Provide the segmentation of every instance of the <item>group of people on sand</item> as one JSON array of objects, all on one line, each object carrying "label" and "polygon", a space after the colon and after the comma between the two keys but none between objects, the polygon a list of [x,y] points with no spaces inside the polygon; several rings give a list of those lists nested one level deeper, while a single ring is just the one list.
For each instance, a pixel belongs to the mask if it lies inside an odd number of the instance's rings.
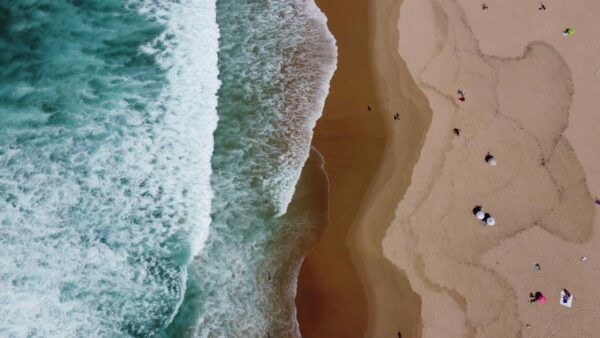
[{"label": "group of people on sand", "polygon": [[[571,307],[572,303],[572,294],[568,290],[563,288],[561,291],[560,304],[567,307]],[[546,302],[546,298],[544,294],[539,291],[529,293],[529,302],[532,303],[538,302],[542,304]],[[532,269],[537,272],[542,270],[540,263],[536,263],[532,265]],[[584,262],[587,261],[587,256],[583,256],[580,261]]]},{"label": "group of people on sand", "polygon": [[480,220],[485,224],[489,226],[494,226],[495,224],[495,219],[488,213],[483,211],[483,210],[482,206],[478,205],[473,208],[473,214]]},{"label": "group of people on sand", "polygon": [[[482,205],[476,205],[472,211],[475,216],[486,225],[491,226],[495,225],[495,220],[490,213],[484,211]],[[529,294],[529,303],[546,303],[546,296],[540,291],[536,291]],[[572,294],[566,289],[562,289],[560,301],[561,305],[568,307],[571,307]],[[484,157],[484,161],[491,166],[497,166],[497,161],[496,157],[488,152]],[[462,102],[466,102],[465,92],[461,89],[457,89],[458,101]],[[542,266],[538,263],[535,263],[532,268],[536,271],[540,271]],[[462,131],[458,128],[454,128],[453,131],[456,136],[460,136]],[[568,27],[563,33],[571,35],[573,30]],[[547,8],[541,3],[539,10],[544,10]],[[596,198],[595,203],[600,205],[600,198]],[[481,9],[488,9],[487,5],[483,4]],[[586,262],[587,257],[582,257],[582,262]],[[532,326],[528,324],[526,325],[529,329]]]},{"label": "group of people on sand", "polygon": [[[494,217],[492,217],[490,213],[483,211],[483,207],[480,205],[476,205],[472,211],[476,218],[483,222],[485,224],[489,226],[495,226],[495,221]],[[496,166],[497,162],[496,158],[488,152],[484,158],[485,162],[491,166]],[[460,135],[460,129],[455,128],[454,131],[457,136]]]},{"label": "group of people on sand", "polygon": [[[576,31],[572,28],[568,27],[561,33],[565,36],[573,35],[575,32]],[[540,3],[539,7],[538,5],[538,10],[543,11],[544,11],[547,9],[544,3]],[[489,8],[489,7],[486,3],[482,3],[481,5],[481,9],[484,10],[490,9]],[[464,101],[464,97],[462,98],[458,98],[462,101]]]},{"label": "group of people on sand", "polygon": [[[544,294],[539,291],[534,292],[536,293],[530,293],[529,296],[530,297],[529,302],[532,303],[537,302],[544,303],[546,302],[546,298]],[[560,302],[564,305],[568,304],[571,299],[572,296],[570,292],[566,289],[562,289],[561,294]]]},{"label": "group of people on sand", "polygon": [[[545,11],[546,10],[546,6],[542,3],[541,2],[538,8],[538,10],[541,10]],[[483,10],[487,10],[489,7],[486,3],[482,3],[481,7],[482,9]]]}]

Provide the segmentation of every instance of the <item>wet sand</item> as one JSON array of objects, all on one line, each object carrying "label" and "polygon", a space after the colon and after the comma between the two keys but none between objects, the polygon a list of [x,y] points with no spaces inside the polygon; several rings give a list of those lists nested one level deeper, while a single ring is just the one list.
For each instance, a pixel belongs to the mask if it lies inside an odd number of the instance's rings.
[{"label": "wet sand", "polygon": [[[404,337],[417,337],[421,334],[420,297],[412,292],[402,271],[382,256],[381,241],[393,217],[393,212],[408,186],[412,169],[417,159],[431,116],[425,97],[419,91],[397,51],[398,35],[396,28],[399,2],[391,0],[368,1],[362,0],[345,1],[343,5],[333,0],[316,1],[328,17],[330,29],[338,42],[338,67],[332,81],[323,116],[317,125],[313,144],[323,155],[330,184],[330,221],[319,243],[305,259],[299,275],[297,297],[298,319],[303,337],[394,337],[400,330]],[[397,112],[400,116],[399,122],[392,118]]]}]

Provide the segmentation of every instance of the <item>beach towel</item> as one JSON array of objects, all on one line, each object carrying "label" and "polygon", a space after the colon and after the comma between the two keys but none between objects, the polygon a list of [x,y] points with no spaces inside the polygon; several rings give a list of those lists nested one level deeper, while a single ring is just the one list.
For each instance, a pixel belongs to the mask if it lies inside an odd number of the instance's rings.
[{"label": "beach towel", "polygon": [[573,295],[567,298],[565,296],[565,292],[563,291],[561,291],[560,298],[560,304],[566,307],[571,308],[572,306]]}]

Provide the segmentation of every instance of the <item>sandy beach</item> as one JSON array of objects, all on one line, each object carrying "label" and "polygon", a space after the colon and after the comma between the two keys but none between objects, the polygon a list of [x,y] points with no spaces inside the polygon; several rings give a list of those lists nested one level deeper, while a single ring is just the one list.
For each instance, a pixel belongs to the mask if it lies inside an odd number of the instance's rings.
[{"label": "sandy beach", "polygon": [[[521,1],[488,2],[485,11],[481,2],[428,0],[338,2],[323,0],[317,3],[328,17],[330,29],[338,41],[339,58],[323,117],[318,123],[313,144],[323,154],[330,183],[330,221],[321,240],[305,260],[299,278],[297,301],[299,326],[304,337],[394,337],[400,330],[403,337],[595,337],[600,330],[600,292],[595,287],[600,277],[597,194],[600,190],[600,139],[595,137],[599,129],[600,50],[598,46],[600,2],[587,1],[575,4],[550,2]],[[495,226],[487,226],[471,212],[478,204],[495,219]],[[574,295],[571,309],[560,305],[560,290],[567,289]],[[540,291],[547,297],[546,303],[529,302],[529,293]],[[498,162],[491,167],[484,159],[489,152]],[[569,26],[575,34],[561,34]]]},{"label": "sandy beach", "polygon": [[[324,337],[395,336],[399,330],[407,337],[420,335],[420,299],[411,289],[402,271],[392,264],[382,255],[381,242],[393,217],[396,206],[408,186],[411,170],[417,159],[431,115],[426,100],[417,87],[397,51],[398,41],[397,23],[399,2],[391,0],[379,1],[350,0],[341,5],[336,1],[325,0],[316,2],[328,17],[328,26],[337,40],[339,57],[337,70],[333,77],[323,116],[318,122],[313,144],[322,153],[330,183],[330,221],[318,245],[306,258],[299,276],[297,297],[298,319],[303,337]],[[400,120],[392,118],[398,112]]]},{"label": "sandy beach", "polygon": [[[599,159],[596,153],[600,142],[595,136],[600,126],[600,115],[597,111],[599,82],[597,67],[599,58],[598,42],[594,38],[600,30],[594,13],[600,13],[600,3],[589,1],[577,3],[544,2],[546,10],[539,10],[540,3],[532,1],[489,2],[483,11],[480,3],[472,1],[427,1],[405,0],[401,7],[398,29],[400,33],[399,52],[428,101],[433,113],[432,123],[412,175],[410,187],[396,210],[395,218],[383,242],[385,255],[406,273],[412,287],[422,298],[423,337],[595,337],[600,330],[598,321],[600,294],[596,287],[599,277],[598,206],[594,204],[595,193],[600,190]],[[479,204],[497,220],[495,226],[486,226],[470,211]],[[574,295],[572,308],[562,307],[558,300],[563,287]],[[541,291],[548,299],[545,304],[529,302],[529,292]],[[488,151],[495,156],[499,164],[490,167],[484,159]],[[575,34],[565,36],[560,33],[568,27],[575,29]],[[465,102],[459,101],[458,88],[465,93]],[[454,127],[460,129],[460,137],[453,133]],[[540,263],[541,271],[533,266]]]}]

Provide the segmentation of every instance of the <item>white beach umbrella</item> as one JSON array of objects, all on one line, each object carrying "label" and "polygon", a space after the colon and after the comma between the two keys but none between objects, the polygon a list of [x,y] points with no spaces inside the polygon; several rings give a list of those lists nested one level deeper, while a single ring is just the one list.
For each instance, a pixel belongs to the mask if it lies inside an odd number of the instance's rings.
[{"label": "white beach umbrella", "polygon": [[487,162],[488,164],[492,166],[496,166],[497,165],[497,161],[495,157],[491,157]]},{"label": "white beach umbrella", "polygon": [[483,211],[479,211],[476,213],[476,217],[480,220],[483,220],[485,216],[484,212]]},{"label": "white beach umbrella", "polygon": [[486,221],[486,224],[490,226],[494,226],[495,224],[495,219],[493,217],[489,217]]}]

